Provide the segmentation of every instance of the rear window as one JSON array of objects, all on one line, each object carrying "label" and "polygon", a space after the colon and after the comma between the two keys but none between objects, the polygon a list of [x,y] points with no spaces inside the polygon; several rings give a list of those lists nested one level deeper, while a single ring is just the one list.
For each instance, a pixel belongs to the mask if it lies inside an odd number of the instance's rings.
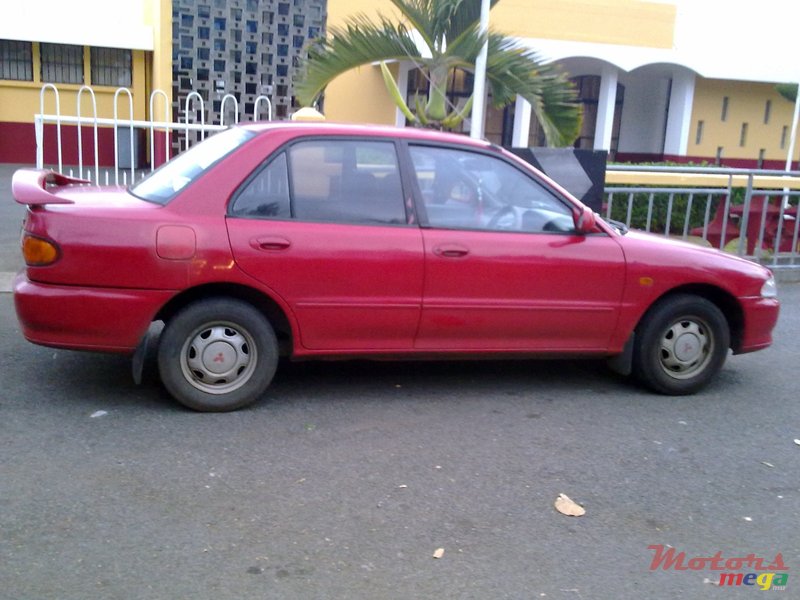
[{"label": "rear window", "polygon": [[239,128],[232,128],[212,136],[169,161],[130,189],[131,193],[141,199],[161,204],[165,204],[178,194],[184,187],[199,177],[214,164],[250,139],[254,137],[255,133]]}]

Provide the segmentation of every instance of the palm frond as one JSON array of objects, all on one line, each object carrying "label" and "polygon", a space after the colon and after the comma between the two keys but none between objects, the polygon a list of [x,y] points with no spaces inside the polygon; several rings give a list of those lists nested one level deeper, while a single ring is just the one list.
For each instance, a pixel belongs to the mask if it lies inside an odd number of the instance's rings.
[{"label": "palm frond", "polygon": [[486,35],[480,33],[479,29],[479,25],[476,21],[471,27],[464,29],[458,36],[448,40],[447,55],[451,60],[457,60],[468,66],[470,71],[474,70],[476,60],[487,38]]},{"label": "palm frond", "polygon": [[[440,33],[446,36],[448,41],[448,51],[451,43],[465,33],[479,25],[481,9],[481,0],[439,0],[435,3],[437,20],[440,24]],[[491,0],[490,7],[494,7],[500,0]]]},{"label": "palm frond", "polygon": [[441,122],[444,129],[455,129],[471,112],[474,99],[474,94],[472,94],[462,108],[454,110]]},{"label": "palm frond", "polygon": [[549,145],[561,146],[571,144],[580,132],[582,111],[574,88],[565,75],[552,65],[543,64],[536,53],[508,37],[493,33],[489,36],[489,55],[487,63],[487,77],[491,91],[493,105],[497,107],[508,105],[518,94],[531,103],[533,111],[542,127]]},{"label": "palm frond", "polygon": [[319,40],[309,48],[309,54],[304,71],[295,85],[295,93],[301,104],[310,105],[334,78],[354,68],[379,61],[412,59],[422,61],[413,39],[404,25],[391,23],[388,19],[382,17],[379,23],[375,24],[362,15],[348,21],[344,27],[335,27],[330,30],[330,37]]},{"label": "palm frond", "polygon": [[385,85],[397,107],[399,108],[409,122],[413,124],[417,122],[416,118],[409,108],[394,78],[385,62],[381,61],[380,66]]},{"label": "palm frond", "polygon": [[400,11],[403,16],[409,23],[412,29],[416,30],[433,54],[436,49],[436,35],[435,14],[433,9],[432,0],[390,0],[395,7]]}]

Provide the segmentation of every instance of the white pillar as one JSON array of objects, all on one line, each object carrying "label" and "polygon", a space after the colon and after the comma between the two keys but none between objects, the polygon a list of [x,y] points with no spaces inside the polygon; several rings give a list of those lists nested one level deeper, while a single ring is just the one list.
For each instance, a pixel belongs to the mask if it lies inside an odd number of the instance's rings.
[{"label": "white pillar", "polygon": [[794,159],[794,152],[796,143],[798,119],[800,118],[800,83],[797,88],[791,130],[789,149],[787,155],[785,167],[786,172],[791,170],[791,165]]},{"label": "white pillar", "polygon": [[[485,85],[488,50],[488,40],[483,46],[476,60],[473,93],[474,97],[473,102],[471,124],[470,137],[476,139],[482,139],[484,135],[485,105],[486,101],[485,94]],[[490,4],[490,0],[481,0],[481,8],[479,30],[482,34],[488,34]]]},{"label": "white pillar", "polygon": [[512,147],[529,147],[530,127],[532,108],[530,103],[521,96],[518,95],[516,100],[514,116],[514,120],[512,138]]},{"label": "white pillar", "polygon": [[691,127],[692,110],[695,86],[695,73],[687,70],[680,70],[673,73],[664,146],[664,154],[683,156],[687,154],[688,144]]},{"label": "white pillar", "polygon": [[[397,84],[403,98],[407,103],[408,75],[412,64],[408,62],[400,62],[398,65],[398,73]],[[406,127],[406,117],[400,108],[396,108],[395,126],[400,127]]]},{"label": "white pillar", "polygon": [[597,111],[597,117],[595,129],[594,146],[594,150],[610,150],[614,119],[614,114],[616,102],[616,96],[618,81],[618,73],[616,68],[611,66],[604,66],[601,76],[601,80]]}]

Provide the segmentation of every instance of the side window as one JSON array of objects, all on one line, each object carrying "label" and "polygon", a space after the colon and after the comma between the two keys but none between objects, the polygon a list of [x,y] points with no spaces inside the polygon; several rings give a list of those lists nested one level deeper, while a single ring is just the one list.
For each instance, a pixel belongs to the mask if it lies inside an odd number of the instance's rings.
[{"label": "side window", "polygon": [[538,182],[504,161],[487,155],[459,150],[421,146],[411,146],[411,155],[429,224],[434,227],[444,228],[537,233],[570,233],[575,230],[571,209],[552,192]]},{"label": "side window", "polygon": [[301,220],[361,224],[403,224],[407,222],[395,146],[392,142],[343,140],[315,140],[296,143],[289,150],[293,211],[294,217]]},{"label": "side window", "polygon": [[233,215],[275,218],[290,218],[290,206],[286,154],[282,153],[259,172],[240,190],[234,201],[231,211]]}]

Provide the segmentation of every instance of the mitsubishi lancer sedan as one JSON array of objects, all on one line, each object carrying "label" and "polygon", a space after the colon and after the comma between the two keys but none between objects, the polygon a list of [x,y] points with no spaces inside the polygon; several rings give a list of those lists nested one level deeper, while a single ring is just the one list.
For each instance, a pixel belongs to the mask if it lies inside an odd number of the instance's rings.
[{"label": "mitsubishi lancer sedan", "polygon": [[250,404],[266,394],[281,355],[294,360],[321,358],[420,358],[587,357],[608,359],[610,366],[662,394],[692,394],[709,384],[730,354],[746,353],[770,346],[779,310],[775,282],[768,268],[716,251],[633,231],[602,219],[530,165],[491,143],[426,130],[301,123],[239,125],[213,136],[180,155],[131,188],[100,187],[45,170],[20,170],[13,177],[13,197],[27,208],[21,244],[26,266],[15,279],[15,306],[25,337],[33,343],[60,348],[131,354],[136,378],[141,376],[142,356],[159,321],[165,324],[157,339],[157,362],[162,383],[177,401],[197,411],[228,411]]}]

